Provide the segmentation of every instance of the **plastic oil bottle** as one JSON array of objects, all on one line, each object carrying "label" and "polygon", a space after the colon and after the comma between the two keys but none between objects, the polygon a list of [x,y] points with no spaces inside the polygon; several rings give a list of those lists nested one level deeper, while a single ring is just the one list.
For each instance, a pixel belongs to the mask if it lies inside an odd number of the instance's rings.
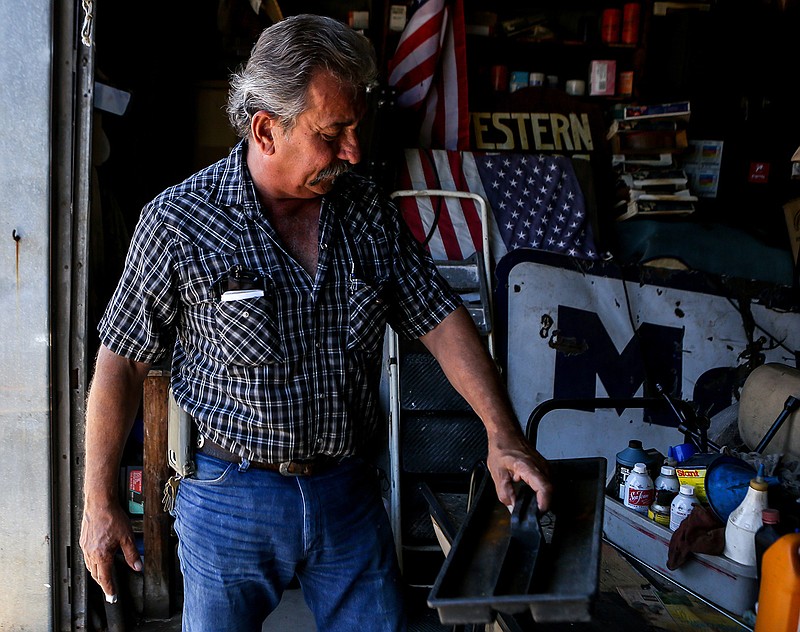
[{"label": "plastic oil bottle", "polygon": [[759,587],[761,581],[763,556],[766,550],[783,535],[785,534],[780,524],[780,513],[778,509],[772,508],[763,509],[762,516],[762,525],[755,533],[755,541],[757,580]]},{"label": "plastic oil bottle", "polygon": [[624,485],[624,497],[623,502],[625,506],[639,513],[647,514],[650,507],[654,499],[654,487],[653,482],[649,475],[646,464],[640,462],[635,464],[633,469],[628,475]]},{"label": "plastic oil bottle", "polygon": [[732,511],[727,520],[725,531],[724,555],[730,559],[744,565],[756,566],[755,532],[762,526],[762,518],[763,510],[767,508],[767,498],[768,484],[763,477],[763,464],[759,469],[757,476],[751,480],[744,499],[739,506]]},{"label": "plastic oil bottle", "polygon": [[695,496],[695,489],[692,485],[682,484],[678,495],[673,498],[670,510],[670,519],[669,526],[671,531],[676,531],[680,525],[688,516],[694,508],[700,504],[698,500]]},{"label": "plastic oil bottle", "polygon": [[616,454],[615,480],[618,486],[618,498],[624,502],[625,498],[624,486],[628,476],[633,471],[635,464],[640,462],[646,465],[650,465],[652,458],[643,448],[641,440],[629,440],[628,447]]},{"label": "plastic oil bottle", "polygon": [[800,532],[782,536],[765,551],[762,562],[762,579],[759,593],[758,606],[755,627],[755,632],[796,632],[800,627]]}]

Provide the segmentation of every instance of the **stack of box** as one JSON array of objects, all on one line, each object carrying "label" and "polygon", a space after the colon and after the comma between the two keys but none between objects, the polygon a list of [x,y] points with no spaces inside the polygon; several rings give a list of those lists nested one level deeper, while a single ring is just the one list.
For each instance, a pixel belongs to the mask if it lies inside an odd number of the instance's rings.
[{"label": "stack of box", "polygon": [[690,115],[690,102],[682,102],[651,105],[627,105],[622,108],[621,117],[614,121],[609,133],[609,137],[620,182],[625,188],[627,196],[620,204],[626,206],[617,220],[622,220],[639,215],[687,215],[694,212],[697,198],[689,189],[689,181],[685,170],[680,167],[680,157],[689,146],[685,127]]},{"label": "stack of box", "polygon": [[623,220],[636,215],[687,215],[694,212],[697,199],[688,189],[688,178],[684,169],[667,167],[629,167],[619,175],[628,190],[627,209],[617,220]]}]

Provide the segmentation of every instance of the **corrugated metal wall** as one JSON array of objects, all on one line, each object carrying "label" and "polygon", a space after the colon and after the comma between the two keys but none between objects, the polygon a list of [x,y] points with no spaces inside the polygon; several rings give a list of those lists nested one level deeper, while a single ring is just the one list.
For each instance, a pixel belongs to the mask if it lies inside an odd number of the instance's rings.
[{"label": "corrugated metal wall", "polygon": [[50,357],[50,329],[49,325],[51,157],[52,2],[32,0],[23,4],[7,2],[0,3],[0,206],[0,424],[0,577],[4,578],[0,598],[0,629],[8,632],[20,630],[42,631],[51,629],[53,616],[51,568]]}]

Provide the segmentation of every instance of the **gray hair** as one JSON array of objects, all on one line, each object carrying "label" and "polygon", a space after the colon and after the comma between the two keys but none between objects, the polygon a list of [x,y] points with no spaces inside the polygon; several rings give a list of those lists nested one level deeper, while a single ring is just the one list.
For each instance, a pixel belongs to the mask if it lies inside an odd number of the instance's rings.
[{"label": "gray hair", "polygon": [[265,29],[254,46],[246,64],[232,75],[227,107],[228,117],[233,128],[241,138],[249,137],[251,116],[258,111],[263,110],[278,118],[283,129],[289,131],[294,127],[297,117],[306,110],[308,85],[318,70],[330,71],[344,84],[363,91],[376,81],[377,69],[373,47],[368,39],[339,21],[328,17],[304,14],[287,18]]}]

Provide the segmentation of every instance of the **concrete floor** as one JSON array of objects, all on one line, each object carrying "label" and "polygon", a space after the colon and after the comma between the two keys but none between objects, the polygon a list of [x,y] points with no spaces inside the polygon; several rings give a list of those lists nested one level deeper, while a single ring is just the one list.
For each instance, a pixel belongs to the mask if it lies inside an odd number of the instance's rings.
[{"label": "concrete floor", "polygon": [[262,632],[316,632],[317,629],[311,613],[304,600],[300,588],[285,591],[281,602],[276,610],[270,615],[262,628]]},{"label": "concrete floor", "polygon": [[[598,598],[595,605],[592,623],[538,624],[524,625],[524,629],[540,632],[689,632],[700,630],[707,632],[750,632],[753,628],[739,620],[733,620],[674,586],[664,585],[638,570],[614,548],[603,544],[603,561]],[[281,603],[264,624],[261,632],[316,632],[314,621],[299,589],[286,590]],[[450,626],[441,626],[434,611],[429,611],[422,616],[409,614],[411,621],[409,632],[420,632],[434,630],[453,630]],[[154,621],[141,624],[131,632],[180,632],[180,615],[168,621]],[[486,626],[486,631],[499,632],[501,625]]]},{"label": "concrete floor", "polygon": [[[262,628],[262,632],[316,632],[316,625],[299,589],[292,589],[285,592],[278,608],[270,615]],[[132,632],[180,632],[181,626],[181,616],[176,616],[168,621],[154,621],[143,623]]]}]

